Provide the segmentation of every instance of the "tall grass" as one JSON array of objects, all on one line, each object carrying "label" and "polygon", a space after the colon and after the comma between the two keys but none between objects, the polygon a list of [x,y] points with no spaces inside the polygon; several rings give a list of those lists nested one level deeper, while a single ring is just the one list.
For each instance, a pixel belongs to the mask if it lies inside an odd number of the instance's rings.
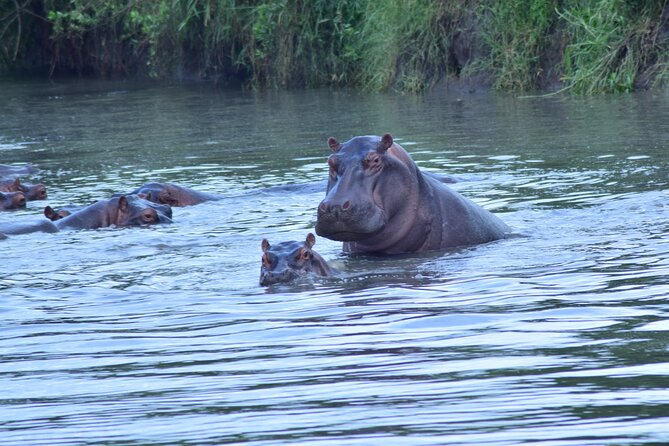
[{"label": "tall grass", "polygon": [[368,2],[365,14],[366,19],[362,25],[359,45],[362,62],[359,68],[359,83],[369,89],[376,90],[394,88],[406,91],[421,91],[428,87],[448,71],[448,54],[452,30],[448,28],[448,21],[444,19],[452,10],[462,6],[454,2],[448,2],[436,0],[377,0]]},{"label": "tall grass", "polygon": [[631,2],[620,0],[604,0],[597,2],[579,1],[560,12],[560,16],[565,22],[572,40],[565,50],[565,59],[564,80],[573,91],[587,94],[621,92],[629,92],[634,89],[637,76],[640,71],[661,61],[666,64],[666,41],[663,46],[657,39],[660,28],[660,17],[667,2]]},{"label": "tall grass", "polygon": [[479,61],[480,68],[493,72],[495,80],[494,85],[497,89],[520,91],[534,89],[543,75],[542,58],[551,43],[552,32],[557,18],[556,12],[557,0],[507,0],[502,2],[494,1],[482,2],[479,8],[479,14],[483,19],[483,35],[489,51],[487,60]]},{"label": "tall grass", "polygon": [[156,78],[191,78],[240,83],[252,87],[352,86],[375,91],[391,89],[412,92],[425,91],[444,78],[466,77],[482,73],[499,90],[522,91],[537,89],[553,80],[562,82],[563,89],[580,94],[627,92],[639,86],[665,84],[669,79],[669,0],[644,1],[606,0],[418,0],[6,0],[0,3],[0,72],[31,71],[50,75],[145,76]]}]

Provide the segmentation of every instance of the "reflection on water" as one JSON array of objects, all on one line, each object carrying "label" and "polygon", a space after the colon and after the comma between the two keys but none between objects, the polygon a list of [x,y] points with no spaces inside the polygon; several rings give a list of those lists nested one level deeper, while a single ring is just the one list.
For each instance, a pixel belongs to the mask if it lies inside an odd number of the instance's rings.
[{"label": "reflection on water", "polygon": [[[169,181],[224,196],[223,200],[174,210],[174,225],[16,236],[1,242],[3,266],[0,270],[0,444],[354,444],[622,444],[669,442],[669,418],[666,298],[669,293],[669,171],[664,149],[669,135],[667,95],[642,94],[609,98],[556,98],[525,100],[495,95],[413,97],[363,94],[345,91],[233,92],[201,86],[79,82],[49,84],[6,81],[0,84],[0,152],[3,163],[36,163],[43,171],[30,179],[47,184],[50,200],[30,202],[26,210],[0,213],[0,222],[39,219],[43,205],[84,204],[150,181]],[[425,170],[448,172],[461,180],[452,187],[501,216],[515,230],[512,238],[481,246],[392,258],[344,257],[339,243],[318,237],[316,249],[343,273],[337,278],[312,278],[268,288],[259,287],[260,240],[302,239],[315,223],[315,207],[324,194],[326,138],[391,132]]]}]

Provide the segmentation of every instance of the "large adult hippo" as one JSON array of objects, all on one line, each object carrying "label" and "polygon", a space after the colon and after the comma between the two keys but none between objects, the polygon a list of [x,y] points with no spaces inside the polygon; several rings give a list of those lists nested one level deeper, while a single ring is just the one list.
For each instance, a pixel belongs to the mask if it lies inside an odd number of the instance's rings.
[{"label": "large adult hippo", "polygon": [[23,183],[17,176],[16,178],[10,179],[0,180],[0,191],[7,192],[22,192],[28,201],[35,200],[43,200],[47,198],[47,194],[46,187],[42,184],[35,184]]},{"label": "large adult hippo", "polygon": [[221,198],[216,195],[202,192],[171,183],[162,183],[154,182],[145,184],[130,193],[143,196],[146,199],[155,203],[164,204],[174,207],[181,207],[199,204],[206,201],[217,200]]},{"label": "large adult hippo", "polygon": [[432,175],[424,175],[404,149],[394,141],[390,133],[383,136],[358,136],[342,144],[332,137],[327,141],[333,152],[328,159],[329,168],[329,178],[326,198],[318,205],[316,233],[321,236],[344,242],[344,252],[386,255],[417,252],[483,243],[503,238],[511,229],[497,217],[451,189]]},{"label": "large adult hippo", "polygon": [[26,198],[22,192],[0,192],[0,210],[18,209],[26,207]]},{"label": "large adult hippo", "polygon": [[312,249],[315,242],[315,236],[310,232],[304,242],[291,241],[283,242],[271,246],[267,239],[263,239],[261,245],[263,253],[260,276],[260,285],[265,286],[277,283],[287,282],[301,276],[312,273],[322,276],[331,276],[335,272],[319,254]]},{"label": "large adult hippo", "polygon": [[151,203],[137,196],[121,196],[105,200],[101,200],[54,222],[46,219],[37,222],[25,223],[12,223],[0,225],[0,233],[12,235],[36,232],[57,232],[64,229],[94,229],[112,226],[122,227],[127,226],[141,226],[162,223],[171,223],[172,210],[169,206]]}]

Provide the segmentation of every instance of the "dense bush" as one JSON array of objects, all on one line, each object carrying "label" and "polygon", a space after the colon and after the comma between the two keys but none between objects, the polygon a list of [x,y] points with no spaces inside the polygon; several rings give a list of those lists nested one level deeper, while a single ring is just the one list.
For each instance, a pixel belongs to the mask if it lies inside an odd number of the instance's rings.
[{"label": "dense bush", "polygon": [[581,0],[215,0],[7,0],[0,3],[0,71],[6,73],[35,73],[45,75],[87,75],[106,77],[194,78],[257,87],[281,87],[343,85],[376,90],[422,91],[441,80],[475,77],[488,80],[496,89],[526,91],[550,87],[588,94],[631,91],[635,88],[664,84],[669,74],[669,6],[667,1]]}]

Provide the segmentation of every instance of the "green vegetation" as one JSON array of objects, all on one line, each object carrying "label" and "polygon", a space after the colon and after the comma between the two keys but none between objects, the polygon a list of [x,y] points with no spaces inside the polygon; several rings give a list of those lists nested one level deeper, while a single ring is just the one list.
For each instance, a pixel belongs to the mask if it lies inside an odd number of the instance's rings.
[{"label": "green vegetation", "polygon": [[637,88],[664,85],[669,78],[669,0],[224,0],[6,0],[0,3],[0,73],[25,73],[111,77],[143,77],[175,79],[208,79],[224,83],[238,83],[250,87],[289,88],[293,87],[348,86],[372,90],[425,91],[441,80],[484,79],[500,91],[531,91],[554,87],[580,94],[627,92]]}]

